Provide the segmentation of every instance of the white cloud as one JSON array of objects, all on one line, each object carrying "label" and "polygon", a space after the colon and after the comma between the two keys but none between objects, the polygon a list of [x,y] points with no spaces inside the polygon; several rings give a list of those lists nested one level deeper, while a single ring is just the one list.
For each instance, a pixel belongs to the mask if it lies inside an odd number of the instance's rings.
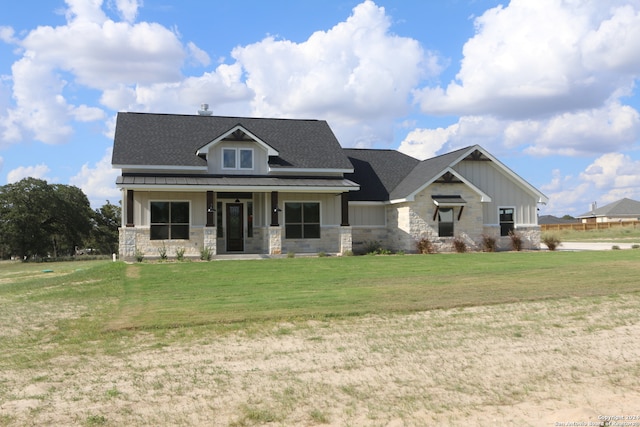
[{"label": "white cloud", "polygon": [[46,176],[50,171],[49,167],[44,164],[40,164],[35,166],[22,166],[12,170],[8,172],[7,177],[7,183],[15,183],[23,179],[29,177],[50,181],[52,180]]},{"label": "white cloud", "polygon": [[104,157],[92,167],[87,163],[84,164],[79,172],[69,180],[69,184],[79,187],[87,196],[93,208],[97,208],[101,206],[108,200],[115,203],[120,199],[120,192],[115,185],[116,178],[119,174],[119,170],[112,168],[111,164],[112,148],[107,148]]},{"label": "white cloud", "polygon": [[[257,43],[234,49],[231,56],[243,67],[247,75],[246,85],[255,92],[253,106],[255,115],[264,116],[308,117],[328,119],[338,134],[347,134],[346,127],[359,127],[359,123],[363,123],[361,134],[371,133],[366,139],[376,139],[386,132],[383,138],[388,138],[391,124],[395,118],[407,113],[409,106],[407,102],[412,90],[424,76],[436,74],[439,70],[435,55],[424,51],[417,40],[390,34],[390,20],[384,9],[367,0],[354,8],[351,17],[327,31],[314,32],[306,41],[299,43],[268,37]],[[348,145],[356,143],[353,138],[339,138]]]},{"label": "white cloud", "polygon": [[434,148],[453,149],[478,143],[493,152],[498,153],[507,149],[511,150],[520,149],[527,154],[537,156],[559,155],[568,156],[590,156],[628,149],[640,138],[640,112],[629,106],[623,105],[616,101],[607,104],[601,108],[562,113],[548,118],[517,120],[498,119],[493,116],[463,116],[454,124],[444,129],[414,129],[400,145],[400,150],[411,155],[423,152],[432,153]]},{"label": "white cloud", "polygon": [[618,200],[625,197],[640,200],[640,161],[632,159],[629,155],[618,153],[607,153],[597,158],[577,176],[563,176],[560,170],[554,170],[551,181],[539,188],[550,198],[549,204],[543,208],[544,212],[560,215],[568,214],[573,215],[579,215],[588,211],[590,203],[596,202],[601,206]]},{"label": "white cloud", "polygon": [[142,0],[116,0],[116,4],[117,8],[123,19],[129,22],[134,22],[137,16],[138,8],[142,6],[143,3]]},{"label": "white cloud", "polygon": [[500,6],[487,11],[475,21],[477,32],[464,46],[461,67],[455,81],[450,82],[446,88],[436,87],[416,91],[416,97],[424,112],[431,114],[494,115],[506,118],[521,119],[525,117],[542,116],[574,110],[598,108],[623,86],[630,87],[639,73],[640,55],[640,18],[638,14],[639,5],[637,1],[583,2],[570,2],[558,0],[514,0],[506,7]]}]

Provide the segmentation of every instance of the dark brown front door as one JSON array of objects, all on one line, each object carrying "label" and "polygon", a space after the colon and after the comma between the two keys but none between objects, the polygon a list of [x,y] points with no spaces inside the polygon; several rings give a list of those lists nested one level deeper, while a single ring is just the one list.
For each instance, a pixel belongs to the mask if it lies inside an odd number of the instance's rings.
[{"label": "dark brown front door", "polygon": [[243,251],[244,249],[243,242],[244,244],[243,235],[243,203],[228,203],[226,206],[226,218],[227,240],[227,251]]}]

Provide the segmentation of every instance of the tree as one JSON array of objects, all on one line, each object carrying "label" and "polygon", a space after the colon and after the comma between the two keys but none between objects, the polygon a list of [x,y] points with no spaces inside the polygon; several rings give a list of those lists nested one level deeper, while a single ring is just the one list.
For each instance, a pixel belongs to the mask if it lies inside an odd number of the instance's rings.
[{"label": "tree", "polygon": [[91,209],[86,195],[77,187],[58,184],[49,185],[46,181],[34,178],[26,178],[18,182],[0,187],[0,245],[8,255],[14,255],[23,259],[32,257],[64,254],[72,254],[76,245],[80,245],[88,236],[91,229]]},{"label": "tree", "polygon": [[118,249],[119,239],[118,230],[121,224],[121,207],[111,204],[107,199],[107,203],[93,213],[93,227],[89,246],[99,252],[97,253],[107,254],[116,253]]}]

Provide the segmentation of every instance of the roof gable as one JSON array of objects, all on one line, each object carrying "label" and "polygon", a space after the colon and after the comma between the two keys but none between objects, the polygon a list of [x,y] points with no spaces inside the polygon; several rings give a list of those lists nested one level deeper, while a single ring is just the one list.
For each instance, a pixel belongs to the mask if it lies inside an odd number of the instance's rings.
[{"label": "roof gable", "polygon": [[199,156],[206,156],[211,148],[212,148],[217,144],[223,141],[251,141],[256,143],[267,151],[268,156],[278,156],[278,151],[263,141],[241,125],[242,124],[237,124],[237,125],[225,132],[223,134],[196,150],[196,154]]}]

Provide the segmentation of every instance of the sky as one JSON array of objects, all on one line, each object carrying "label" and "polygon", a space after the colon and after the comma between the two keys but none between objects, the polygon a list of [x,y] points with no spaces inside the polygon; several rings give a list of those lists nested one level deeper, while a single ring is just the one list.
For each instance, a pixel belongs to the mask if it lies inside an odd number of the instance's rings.
[{"label": "sky", "polygon": [[343,147],[396,149],[421,160],[477,143],[550,198],[548,204],[540,206],[540,215],[579,215],[588,211],[592,202],[602,206],[625,197],[640,200],[640,95],[637,87],[640,77],[640,0],[435,0],[269,0],[21,0],[0,15],[0,186],[31,177],[82,188],[94,208],[121,200],[115,181],[119,171],[110,166],[116,115],[118,111],[193,114],[206,102],[215,115],[320,119],[328,122]]}]

